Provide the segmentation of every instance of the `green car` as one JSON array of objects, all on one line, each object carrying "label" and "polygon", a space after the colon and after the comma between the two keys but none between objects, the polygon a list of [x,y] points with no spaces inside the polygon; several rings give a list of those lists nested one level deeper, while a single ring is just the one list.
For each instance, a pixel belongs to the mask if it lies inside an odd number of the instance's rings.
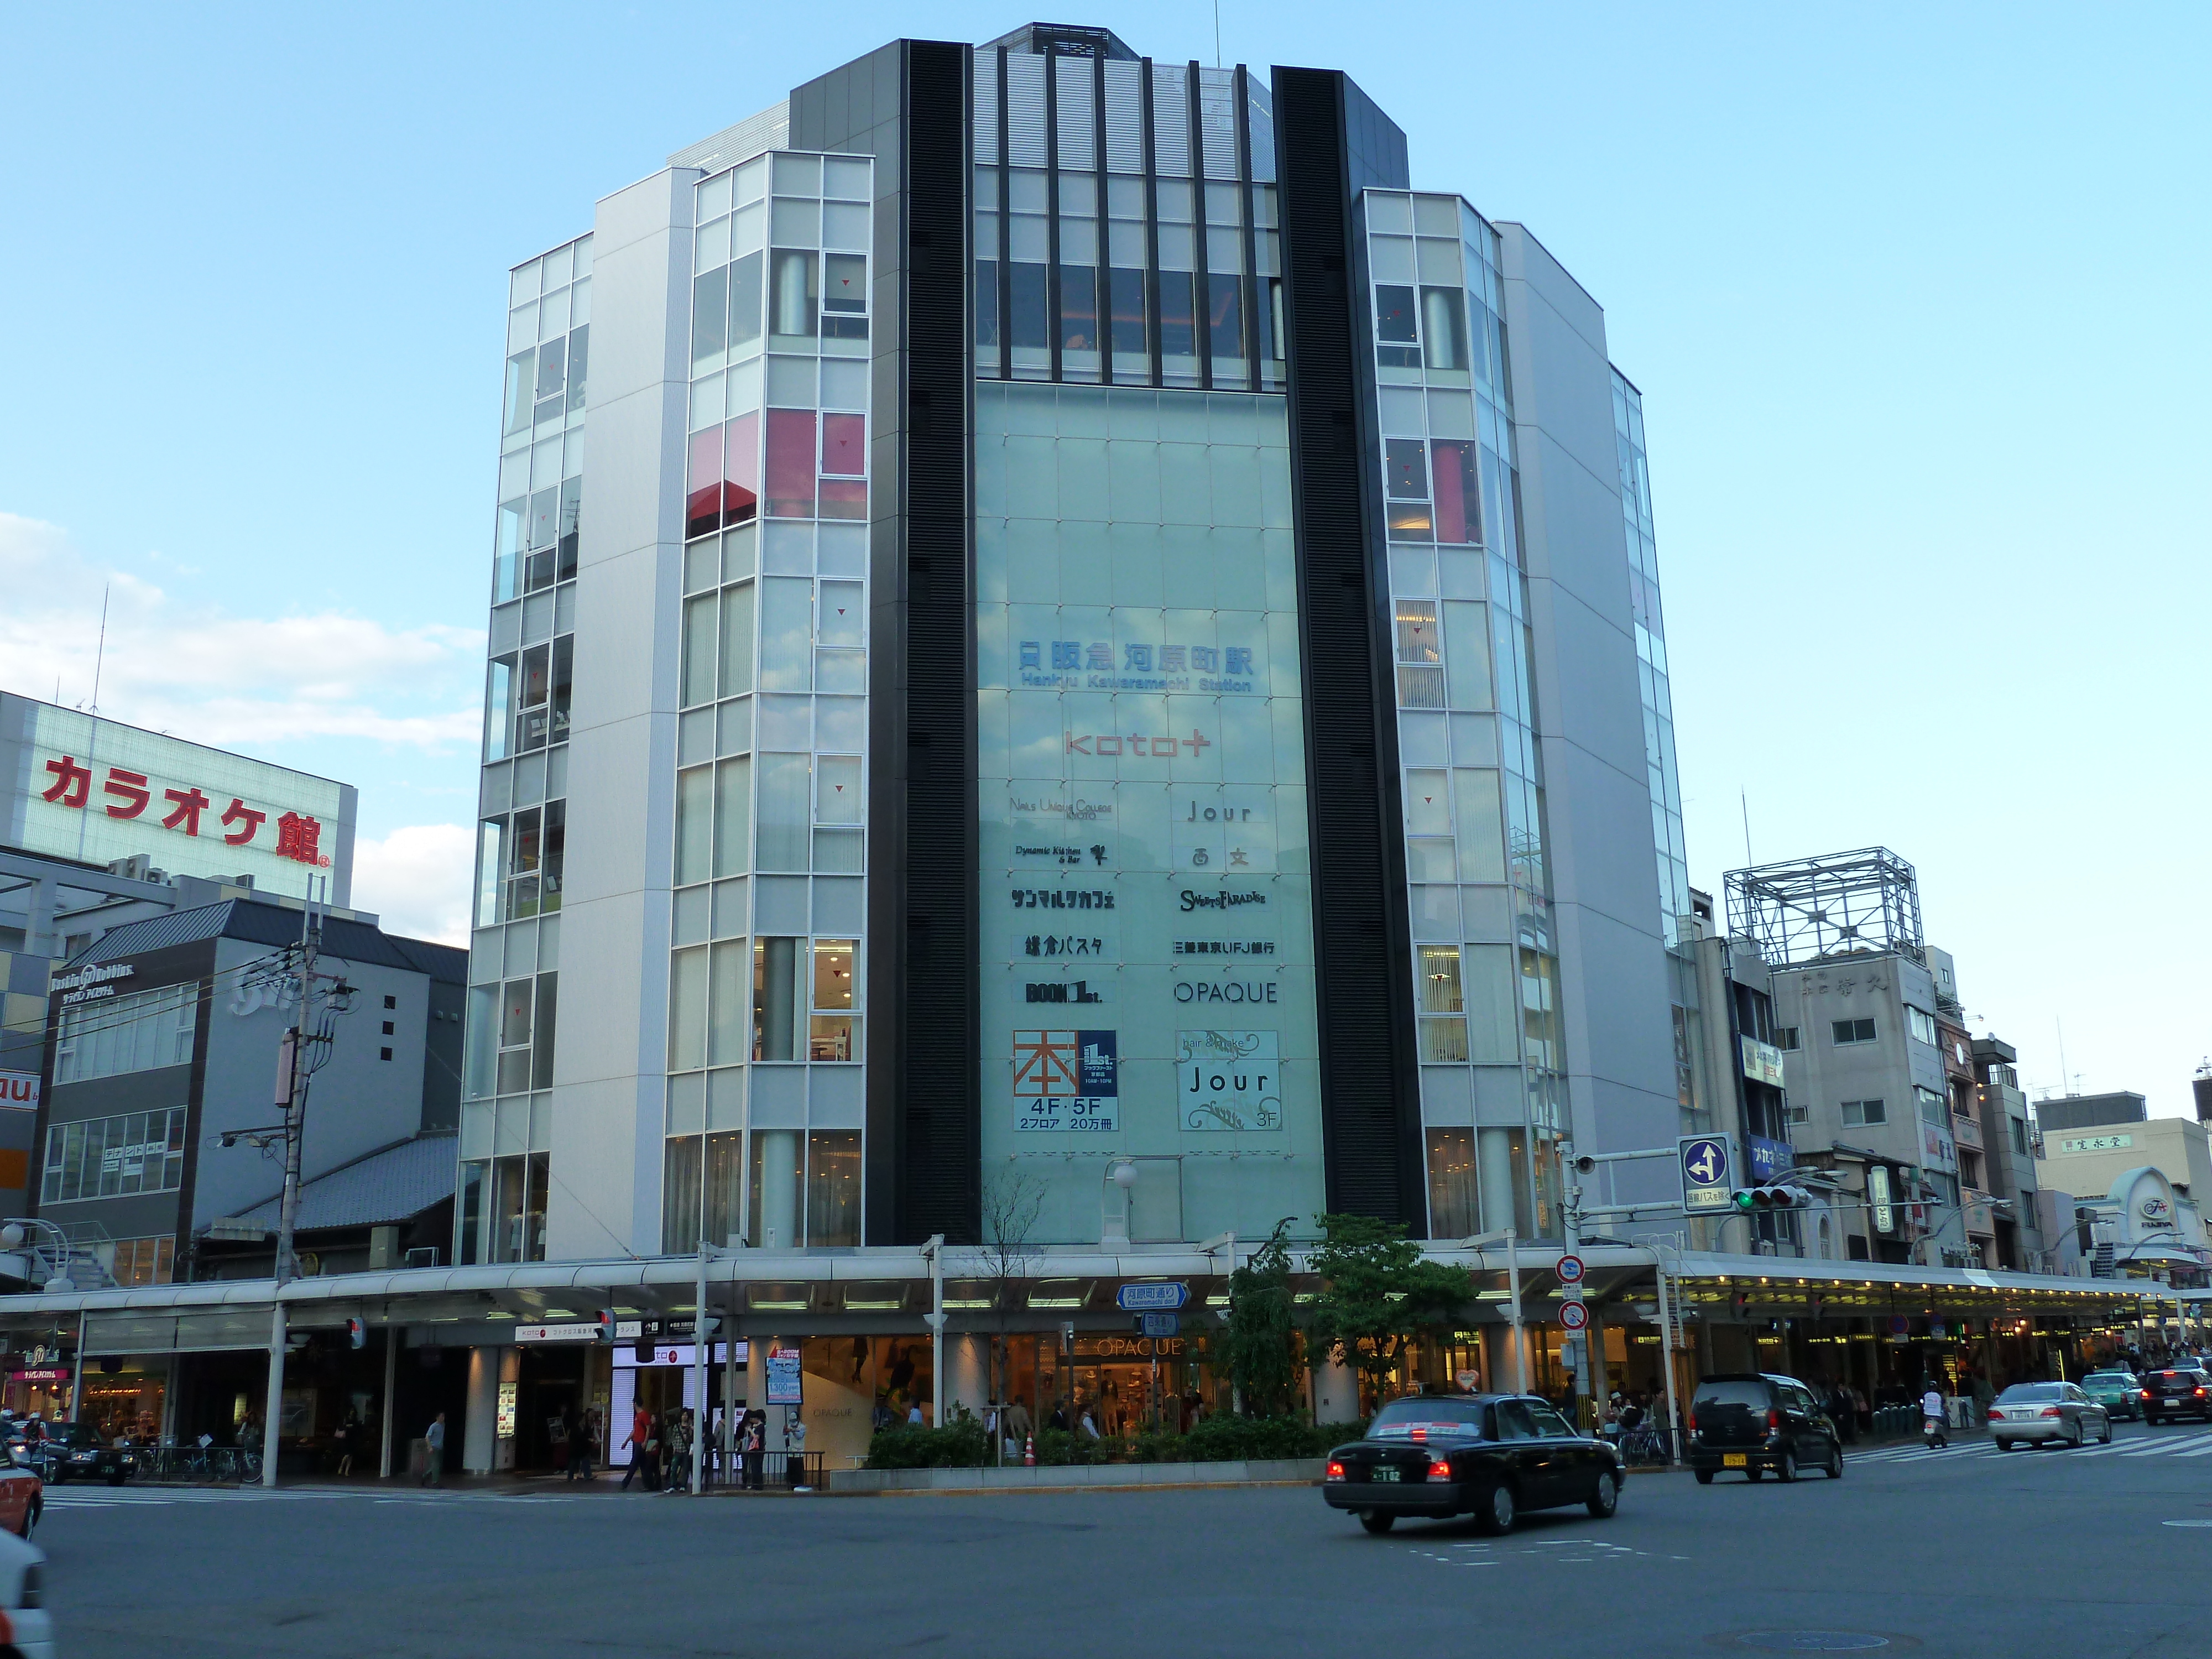
[{"label": "green car", "polygon": [[2139,1420],[2143,1417],[2140,1381],[2134,1374],[2121,1369],[2095,1371],[2083,1377],[2079,1385],[2095,1402],[2106,1407],[2112,1418]]}]

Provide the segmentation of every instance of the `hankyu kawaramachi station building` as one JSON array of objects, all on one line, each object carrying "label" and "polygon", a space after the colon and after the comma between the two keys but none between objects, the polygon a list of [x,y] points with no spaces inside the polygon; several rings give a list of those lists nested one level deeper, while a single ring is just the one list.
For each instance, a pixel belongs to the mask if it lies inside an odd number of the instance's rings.
[{"label": "hankyu kawaramachi station building", "polygon": [[[491,530],[489,652],[454,1255],[440,1270],[295,1285],[294,1320],[390,1328],[400,1409],[433,1370],[454,1389],[468,1467],[532,1463],[548,1401],[672,1402],[694,1385],[684,1340],[638,1358],[587,1340],[598,1308],[637,1321],[690,1316],[705,1242],[709,1304],[738,1320],[709,1380],[760,1403],[765,1348],[799,1349],[813,1449],[857,1453],[879,1406],[986,1399],[988,1343],[1006,1338],[1009,1388],[1037,1406],[1079,1392],[1113,1421],[1143,1415],[1155,1348],[1115,1305],[1127,1280],[1187,1282],[1193,1308],[1158,1352],[1167,1389],[1215,1395],[1205,1334],[1228,1269],[1283,1218],[1305,1240],[1328,1209],[1389,1218],[1496,1280],[1421,1372],[1511,1380],[1503,1253],[1459,1249],[1482,1232],[1525,1240],[1530,1384],[1560,1386],[1560,1335],[1544,1313],[1562,1228],[1561,1140],[1605,1162],[1583,1204],[1648,1206],[1618,1233],[1681,1232],[1676,1138],[1706,1126],[1686,871],[1640,393],[1608,356],[1604,310],[1525,226],[1486,220],[1343,73],[1154,61],[1101,28],[1030,25],[986,46],[901,40],[830,71],[601,201],[579,234],[512,270]],[[1868,1345],[1899,1315],[1924,1342],[1936,1273],[1820,1261],[1823,1290],[1735,1285],[1763,1259],[1667,1258],[1717,1315],[1710,1357],[1743,1364],[1790,1319]],[[1594,1349],[1615,1386],[1656,1378],[1651,1251],[1621,1242],[1593,1256]],[[177,1346],[266,1316],[267,1281],[164,1292]],[[2070,1333],[2081,1284],[1984,1275],[1979,1318]],[[950,1316],[939,1376],[924,1319],[939,1285]],[[67,1323],[81,1298],[44,1297],[15,1318]],[[1345,1379],[1323,1375],[1321,1415],[1353,1414]],[[1019,1243],[1010,1279],[981,1266],[993,1239]]]}]

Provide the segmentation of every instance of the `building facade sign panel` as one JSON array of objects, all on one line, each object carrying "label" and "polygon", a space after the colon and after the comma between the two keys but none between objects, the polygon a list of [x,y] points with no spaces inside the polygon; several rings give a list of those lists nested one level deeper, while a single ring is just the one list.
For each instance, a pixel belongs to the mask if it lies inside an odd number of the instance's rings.
[{"label": "building facade sign panel", "polygon": [[331,902],[349,903],[356,793],[349,786],[74,710],[10,696],[0,699],[0,779],[8,793],[0,805],[0,842],[32,852],[104,865],[142,854],[161,870],[216,880],[250,875],[259,890],[305,897],[310,878],[329,878]]},{"label": "building facade sign panel", "polygon": [[1745,1035],[1740,1038],[1742,1073],[1748,1080],[1779,1088],[1784,1085],[1784,1065],[1783,1050]]},{"label": "building facade sign panel", "polygon": [[[1288,432],[1282,403],[1265,395],[984,383],[977,398],[977,613],[986,1164],[1030,1157],[1048,1192],[1040,1232],[1051,1242],[1099,1237],[1101,1169],[1064,1162],[1064,1152],[1167,1162],[1182,1191],[1160,1206],[1186,1238],[1316,1212],[1323,1205],[1297,574],[1289,526]],[[1044,1030],[1032,1003],[1082,1003],[1091,1030]],[[1233,1181],[1212,1179],[1213,1160],[1245,1152]],[[1139,1230],[1153,1202],[1149,1184],[1133,1194]]]}]

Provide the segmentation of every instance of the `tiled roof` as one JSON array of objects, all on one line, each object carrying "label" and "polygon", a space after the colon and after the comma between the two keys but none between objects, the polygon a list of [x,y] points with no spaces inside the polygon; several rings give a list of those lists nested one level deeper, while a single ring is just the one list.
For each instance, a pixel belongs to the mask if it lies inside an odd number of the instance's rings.
[{"label": "tiled roof", "polygon": [[[381,1148],[301,1185],[296,1228],[302,1231],[404,1223],[454,1194],[457,1173],[457,1142],[453,1134],[423,1134]],[[280,1221],[281,1194],[240,1213],[236,1218],[264,1225],[273,1232]]]},{"label": "tiled roof", "polygon": [[[291,945],[300,939],[303,915],[299,910],[245,900],[228,900],[118,925],[70,960],[70,967],[116,961],[165,948],[220,937],[270,945]],[[436,981],[465,984],[467,954],[464,950],[392,934],[368,923],[332,916],[321,922],[321,954],[340,960],[422,973]]]}]

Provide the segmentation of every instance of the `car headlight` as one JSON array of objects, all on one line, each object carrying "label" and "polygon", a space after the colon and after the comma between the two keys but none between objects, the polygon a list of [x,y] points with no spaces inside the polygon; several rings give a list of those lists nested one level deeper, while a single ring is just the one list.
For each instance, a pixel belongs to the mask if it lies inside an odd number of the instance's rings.
[{"label": "car headlight", "polygon": [[42,1570],[40,1565],[34,1563],[27,1565],[24,1569],[17,1605],[19,1608],[38,1608],[42,1607]]}]

